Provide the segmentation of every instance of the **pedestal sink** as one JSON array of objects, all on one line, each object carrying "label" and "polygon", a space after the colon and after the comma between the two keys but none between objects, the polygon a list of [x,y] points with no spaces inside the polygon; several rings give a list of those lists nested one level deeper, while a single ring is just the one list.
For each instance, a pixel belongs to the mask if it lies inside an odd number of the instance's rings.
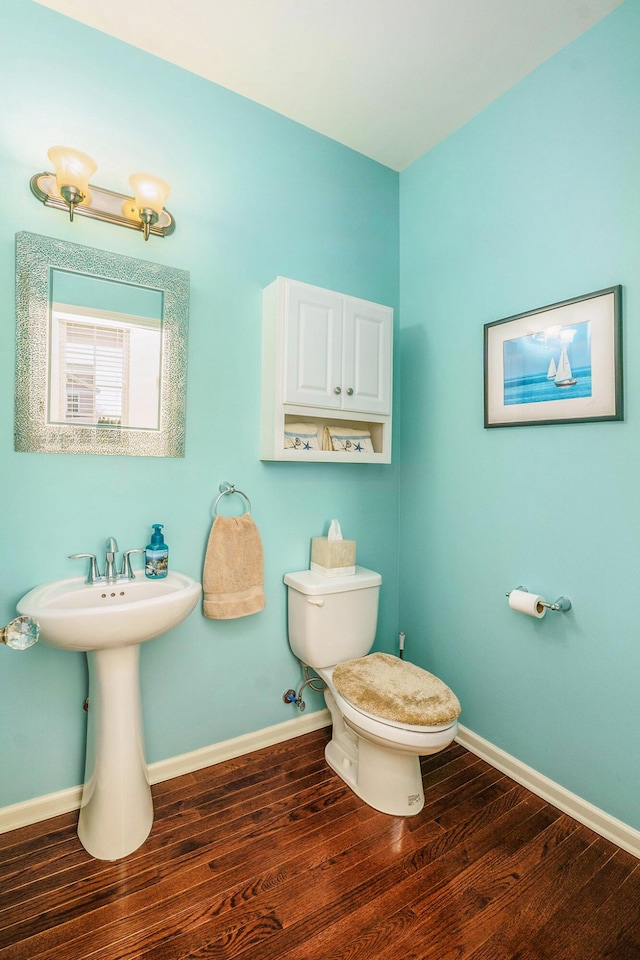
[{"label": "pedestal sink", "polygon": [[162,580],[150,580],[138,575],[135,579],[89,584],[79,577],[42,584],[27,593],[17,605],[18,613],[36,618],[39,622],[42,641],[58,649],[87,652],[89,671],[89,722],[85,779],[78,829],[79,838],[87,851],[100,860],[115,860],[130,854],[144,842],[150,832],[153,820],[153,809],[144,752],[139,673],[139,644],[164,633],[184,620],[197,604],[202,586],[188,576],[172,571]]}]

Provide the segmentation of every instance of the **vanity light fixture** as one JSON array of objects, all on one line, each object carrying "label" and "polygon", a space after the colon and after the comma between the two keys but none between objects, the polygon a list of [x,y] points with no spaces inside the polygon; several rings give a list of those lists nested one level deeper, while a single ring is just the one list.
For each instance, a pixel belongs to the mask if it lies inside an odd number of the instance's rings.
[{"label": "vanity light fixture", "polygon": [[68,211],[72,222],[76,214],[142,231],[146,241],[150,234],[166,237],[175,230],[175,220],[163,205],[170,191],[169,185],[158,177],[142,173],[133,174],[129,179],[134,192],[134,197],[114,192],[89,183],[89,179],[97,169],[95,161],[84,153],[68,147],[53,147],[47,152],[56,173],[44,172],[32,176],[30,184],[33,195],[47,206]]}]

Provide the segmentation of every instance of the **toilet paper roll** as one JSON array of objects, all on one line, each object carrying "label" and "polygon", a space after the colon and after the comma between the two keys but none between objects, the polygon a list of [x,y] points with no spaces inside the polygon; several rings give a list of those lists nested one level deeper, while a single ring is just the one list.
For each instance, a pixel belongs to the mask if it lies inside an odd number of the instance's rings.
[{"label": "toilet paper roll", "polygon": [[547,608],[542,604],[543,597],[518,589],[512,589],[509,595],[509,605],[512,609],[536,618],[541,618],[545,616]]}]

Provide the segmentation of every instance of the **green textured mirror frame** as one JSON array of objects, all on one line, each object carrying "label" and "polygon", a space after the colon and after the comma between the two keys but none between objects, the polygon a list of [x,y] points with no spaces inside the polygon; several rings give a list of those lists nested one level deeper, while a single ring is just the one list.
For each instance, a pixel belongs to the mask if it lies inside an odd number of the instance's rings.
[{"label": "green textured mirror frame", "polygon": [[16,235],[16,345],[15,446],[16,451],[59,453],[170,457],[184,457],[189,293],[189,272],[22,231]]}]

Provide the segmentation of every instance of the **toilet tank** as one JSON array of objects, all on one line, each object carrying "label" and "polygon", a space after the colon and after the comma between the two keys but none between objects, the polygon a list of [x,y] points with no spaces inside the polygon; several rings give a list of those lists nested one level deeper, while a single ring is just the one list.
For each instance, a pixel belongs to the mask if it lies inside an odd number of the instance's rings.
[{"label": "toilet tank", "polygon": [[379,573],[357,566],[356,573],[345,577],[328,578],[308,570],[286,574],[283,580],[288,587],[288,620],[289,642],[293,653],[304,663],[314,668],[321,668],[366,655],[370,651],[375,638],[381,577]]}]

